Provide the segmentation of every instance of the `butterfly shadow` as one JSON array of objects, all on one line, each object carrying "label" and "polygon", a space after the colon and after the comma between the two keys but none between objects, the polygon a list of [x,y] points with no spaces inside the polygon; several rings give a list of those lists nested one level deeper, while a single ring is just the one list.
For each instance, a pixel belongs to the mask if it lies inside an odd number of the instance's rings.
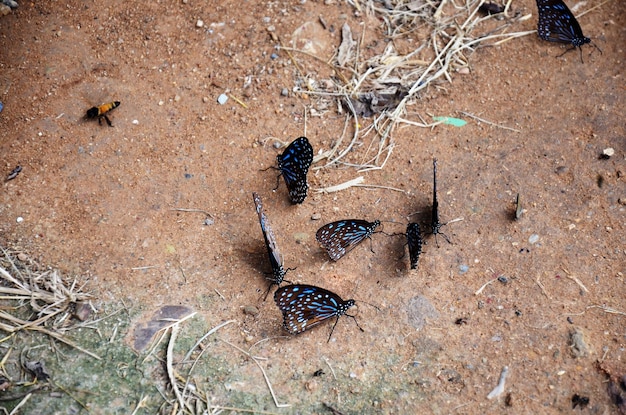
[{"label": "butterfly shadow", "polygon": [[[244,261],[256,272],[263,275],[263,281],[268,282],[268,287],[263,291],[256,285],[257,289],[256,290],[260,295],[259,300],[265,301],[274,287],[276,288],[284,283],[292,283],[288,279],[282,279],[278,285],[275,281],[274,275],[271,269],[271,266],[268,261],[266,249],[262,242],[257,245],[257,244],[249,250],[240,249],[239,256],[247,259]],[[287,274],[287,272],[296,270],[296,268],[284,268],[284,273]],[[254,284],[257,284],[256,280]]]}]

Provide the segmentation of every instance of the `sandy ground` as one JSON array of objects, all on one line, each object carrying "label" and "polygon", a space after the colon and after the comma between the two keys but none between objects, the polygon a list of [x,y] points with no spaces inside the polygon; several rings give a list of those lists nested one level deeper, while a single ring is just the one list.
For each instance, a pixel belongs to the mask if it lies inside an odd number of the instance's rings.
[{"label": "sandy ground", "polygon": [[[255,365],[227,346],[216,344],[214,352],[233,362],[228,382],[216,383],[211,391],[217,402],[232,403],[237,392],[251,395],[250,409],[289,413],[329,413],[323,402],[344,413],[570,413],[574,394],[590,398],[583,412],[605,414],[618,411],[607,393],[607,373],[615,378],[626,374],[625,125],[625,89],[626,2],[612,0],[580,18],[581,26],[603,53],[585,44],[582,64],[577,50],[558,57],[565,49],[531,35],[470,54],[470,72],[432,86],[409,110],[410,114],[459,116],[461,110],[493,122],[496,126],[467,117],[464,128],[441,125],[431,129],[403,126],[393,132],[394,150],[384,169],[362,173],[350,168],[312,169],[308,177],[312,190],[303,205],[290,205],[283,181],[275,192],[276,174],[276,142],[287,143],[306,133],[316,153],[331,146],[343,131],[345,118],[334,107],[322,112],[315,97],[291,93],[299,75],[287,53],[276,49],[275,35],[288,44],[295,30],[307,22],[319,32],[320,55],[329,60],[339,43],[342,22],[367,29],[368,42],[383,39],[377,22],[341,2],[256,2],[252,1],[70,2],[22,2],[16,11],[0,19],[0,98],[5,108],[0,114],[0,164],[7,175],[18,164],[24,169],[18,177],[3,184],[0,202],[0,243],[19,247],[41,262],[88,279],[88,286],[102,303],[122,300],[146,311],[146,317],[163,305],[184,305],[198,311],[207,328],[235,319],[219,336],[244,348],[264,339],[254,352],[267,358],[266,369],[280,400],[293,406],[277,410]],[[351,319],[342,317],[327,343],[331,323],[294,337],[285,337],[280,313],[271,299],[260,301],[269,265],[251,193],[259,192],[285,258],[289,281],[318,285],[355,300],[360,332]],[[315,231],[325,223],[344,218],[380,219],[386,233],[404,232],[408,220],[426,221],[432,201],[432,158],[437,157],[441,222],[464,218],[443,228],[452,243],[427,237],[418,270],[409,270],[403,239],[378,233],[338,262],[331,262],[315,240]],[[109,114],[113,127],[82,118],[88,108],[111,100],[122,104]],[[364,175],[365,183],[403,190],[357,187],[329,195],[314,191]],[[515,1],[513,7],[532,18],[514,26],[515,32],[536,29],[535,1]],[[299,55],[301,70],[320,80],[330,72],[316,61]],[[368,136],[350,156],[352,162],[366,161],[373,136]],[[505,366],[509,369],[503,394],[487,399]],[[518,192],[525,211],[519,221],[512,220]],[[239,99],[245,107],[231,98],[224,106],[216,102],[222,92]],[[609,146],[616,152],[609,160],[598,157]],[[258,316],[243,314],[244,306],[258,307]],[[586,11],[601,2],[594,0],[581,7]],[[334,31],[319,25],[319,15]]]}]

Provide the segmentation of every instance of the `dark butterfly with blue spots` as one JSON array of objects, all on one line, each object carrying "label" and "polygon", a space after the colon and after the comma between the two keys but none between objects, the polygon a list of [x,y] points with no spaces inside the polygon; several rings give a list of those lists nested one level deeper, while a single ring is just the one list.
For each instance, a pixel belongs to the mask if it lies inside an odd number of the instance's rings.
[{"label": "dark butterfly with blue spots", "polygon": [[407,227],[406,234],[410,260],[410,269],[416,269],[418,263],[419,257],[422,251],[422,238],[419,225],[418,223],[409,223]]},{"label": "dark butterfly with blue spots", "polygon": [[447,242],[451,243],[448,237],[442,231],[441,233],[441,228],[447,224],[445,223],[441,223],[439,217],[438,207],[437,190],[437,183],[436,179],[437,173],[437,160],[433,158],[433,204],[431,214],[431,234],[435,235],[435,239],[438,246],[437,238],[436,240],[437,235],[442,235]]},{"label": "dark butterfly with blue spots", "polygon": [[538,9],[538,26],[537,31],[540,38],[547,41],[570,44],[575,48],[578,47],[581,51],[581,60],[582,58],[582,51],[581,46],[591,42],[590,38],[584,36],[581,28],[575,17],[566,5],[562,0],[536,0]]},{"label": "dark butterfly with blue spots", "polygon": [[354,319],[355,322],[361,331],[364,331],[358,324],[355,316],[347,314],[348,309],[354,305],[355,301],[351,299],[346,301],[342,300],[338,295],[322,288],[314,286],[297,284],[284,286],[278,289],[274,295],[274,300],[281,311],[283,315],[283,326],[290,333],[295,335],[301,333],[318,325],[328,319],[336,316],[337,318],[331,330],[328,340],[329,341],[340,316],[345,315]]},{"label": "dark butterfly with blue spots", "polygon": [[318,229],[316,234],[316,238],[321,245],[326,249],[331,259],[338,260],[366,238],[369,238],[380,224],[379,219],[372,222],[356,219],[348,219],[334,222],[325,225]]},{"label": "dark butterfly with blue spots", "polygon": [[283,281],[286,273],[289,269],[285,270],[283,266],[283,258],[279,251],[274,234],[269,224],[269,222],[263,210],[261,198],[257,193],[253,192],[253,197],[263,234],[265,243],[268,251],[270,263],[272,268],[271,276],[267,278],[270,282],[267,292],[265,293],[264,300],[266,299],[273,285],[279,286]]},{"label": "dark butterfly with blue spots", "polygon": [[307,174],[313,159],[313,149],[306,137],[299,137],[288,146],[283,153],[277,156],[278,168],[280,172],[278,179],[283,176],[289,193],[289,197],[292,204],[300,204],[305,200],[308,191]]}]

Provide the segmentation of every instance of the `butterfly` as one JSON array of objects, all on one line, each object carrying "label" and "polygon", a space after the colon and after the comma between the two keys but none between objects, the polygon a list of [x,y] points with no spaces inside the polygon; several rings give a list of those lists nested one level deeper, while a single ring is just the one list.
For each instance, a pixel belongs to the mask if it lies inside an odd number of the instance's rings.
[{"label": "butterfly", "polygon": [[374,231],[380,224],[379,219],[372,222],[356,219],[349,219],[333,222],[325,225],[318,229],[316,234],[316,238],[321,245],[326,249],[330,257],[335,261],[339,260],[343,256],[366,238],[369,238]]},{"label": "butterfly", "polygon": [[407,243],[409,251],[410,263],[410,269],[416,269],[419,258],[422,251],[422,237],[420,232],[420,228],[418,223],[409,223],[406,231]]},{"label": "butterfly", "polygon": [[581,51],[581,60],[582,58],[582,51],[581,46],[591,42],[591,39],[583,35],[581,27],[572,13],[562,0],[536,0],[538,9],[538,26],[537,31],[540,38],[547,41],[571,44],[574,48],[578,47]]},{"label": "butterfly", "polygon": [[433,158],[433,170],[434,174],[433,185],[433,204],[431,214],[431,234],[435,235],[435,239],[438,234],[441,234],[448,243],[451,243],[448,237],[442,231],[441,233],[441,228],[447,224],[444,223],[442,224],[439,219],[438,205],[437,194],[437,184],[436,180],[437,166],[437,160]]},{"label": "butterfly", "polygon": [[344,301],[336,294],[317,286],[295,284],[281,287],[274,293],[274,300],[281,311],[283,315],[283,326],[290,333],[295,335],[312,328],[318,325],[328,319],[336,316],[337,318],[331,330],[328,340],[329,341],[340,316],[345,315],[354,319],[355,322],[361,331],[364,331],[358,324],[355,316],[347,314],[348,309],[354,305],[355,301],[352,299]]},{"label": "butterfly", "polygon": [[266,299],[273,285],[280,285],[283,281],[286,273],[289,269],[285,270],[283,266],[283,259],[278,249],[275,236],[269,224],[269,222],[263,210],[261,198],[257,193],[253,192],[253,197],[263,234],[266,246],[268,251],[270,263],[272,268],[272,272],[271,277],[266,278],[271,282],[265,295],[264,300]]},{"label": "butterfly", "polygon": [[280,173],[277,179],[277,189],[278,187],[278,181],[281,175],[283,176],[289,193],[289,197],[292,204],[298,204],[303,203],[307,195],[308,187],[306,175],[313,159],[313,149],[306,137],[299,137],[290,144],[283,153],[277,156],[278,169]]}]

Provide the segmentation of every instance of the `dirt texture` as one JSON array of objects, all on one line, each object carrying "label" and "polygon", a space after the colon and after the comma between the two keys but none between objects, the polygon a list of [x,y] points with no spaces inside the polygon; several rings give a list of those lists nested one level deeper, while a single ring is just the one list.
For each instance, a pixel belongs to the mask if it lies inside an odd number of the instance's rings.
[{"label": "dirt texture", "polygon": [[[467,119],[465,127],[441,125],[429,129],[400,124],[391,135],[395,148],[383,169],[361,172],[344,165],[324,168],[314,162],[309,177],[310,193],[302,205],[290,205],[283,179],[275,192],[277,146],[306,134],[316,154],[331,147],[344,130],[345,114],[338,114],[339,103],[320,110],[316,96],[292,92],[304,73],[318,80],[331,77],[332,71],[315,59],[295,54],[298,69],[285,51],[275,48],[279,41],[293,47],[294,32],[316,40],[315,54],[329,61],[340,44],[343,22],[366,32],[365,45],[386,41],[379,22],[345,2],[185,1],[21,2],[19,8],[0,19],[0,155],[6,176],[18,164],[24,170],[14,179],[3,183],[0,198],[0,243],[21,248],[41,262],[84,278],[101,303],[120,301],[146,311],[139,327],[162,306],[185,306],[196,311],[209,329],[234,318],[217,336],[246,350],[259,341],[252,353],[269,359],[263,363],[278,399],[292,406],[277,409],[255,364],[224,343],[211,343],[213,355],[221,355],[233,365],[208,391],[218,404],[283,413],[383,413],[568,413],[575,395],[590,398],[583,412],[605,414],[618,412],[607,390],[607,374],[619,378],[625,374],[626,348],[626,89],[625,84],[626,2],[614,0],[579,18],[583,30],[603,52],[591,46],[561,55],[567,47],[541,40],[534,34],[469,53],[470,71],[432,85],[408,110],[410,117],[451,116]],[[270,267],[251,192],[259,192],[288,269],[286,280],[323,287],[357,303],[351,311],[364,331],[342,316],[327,343],[333,322],[292,337],[282,329],[282,315],[270,297],[262,302]],[[315,240],[316,229],[331,221],[352,218],[382,221],[385,234],[403,233],[409,220],[428,224],[432,202],[432,159],[437,157],[439,212],[444,228],[450,242],[427,235],[417,270],[410,270],[403,236],[377,234],[334,263]],[[536,29],[535,0],[514,0],[513,8],[532,17],[514,26],[516,32]],[[83,118],[89,107],[116,100],[121,105],[108,113],[113,126]],[[355,165],[371,157],[376,136],[363,137],[347,159]],[[315,191],[364,175],[366,184],[400,189],[353,187],[333,194]],[[488,399],[505,366],[508,370],[502,394]],[[524,211],[515,221],[517,193]],[[459,115],[463,110],[497,125]],[[615,149],[612,158],[600,157],[605,148]],[[223,106],[216,102],[221,93],[230,97]],[[586,10],[602,3],[594,0],[580,8]]]}]

